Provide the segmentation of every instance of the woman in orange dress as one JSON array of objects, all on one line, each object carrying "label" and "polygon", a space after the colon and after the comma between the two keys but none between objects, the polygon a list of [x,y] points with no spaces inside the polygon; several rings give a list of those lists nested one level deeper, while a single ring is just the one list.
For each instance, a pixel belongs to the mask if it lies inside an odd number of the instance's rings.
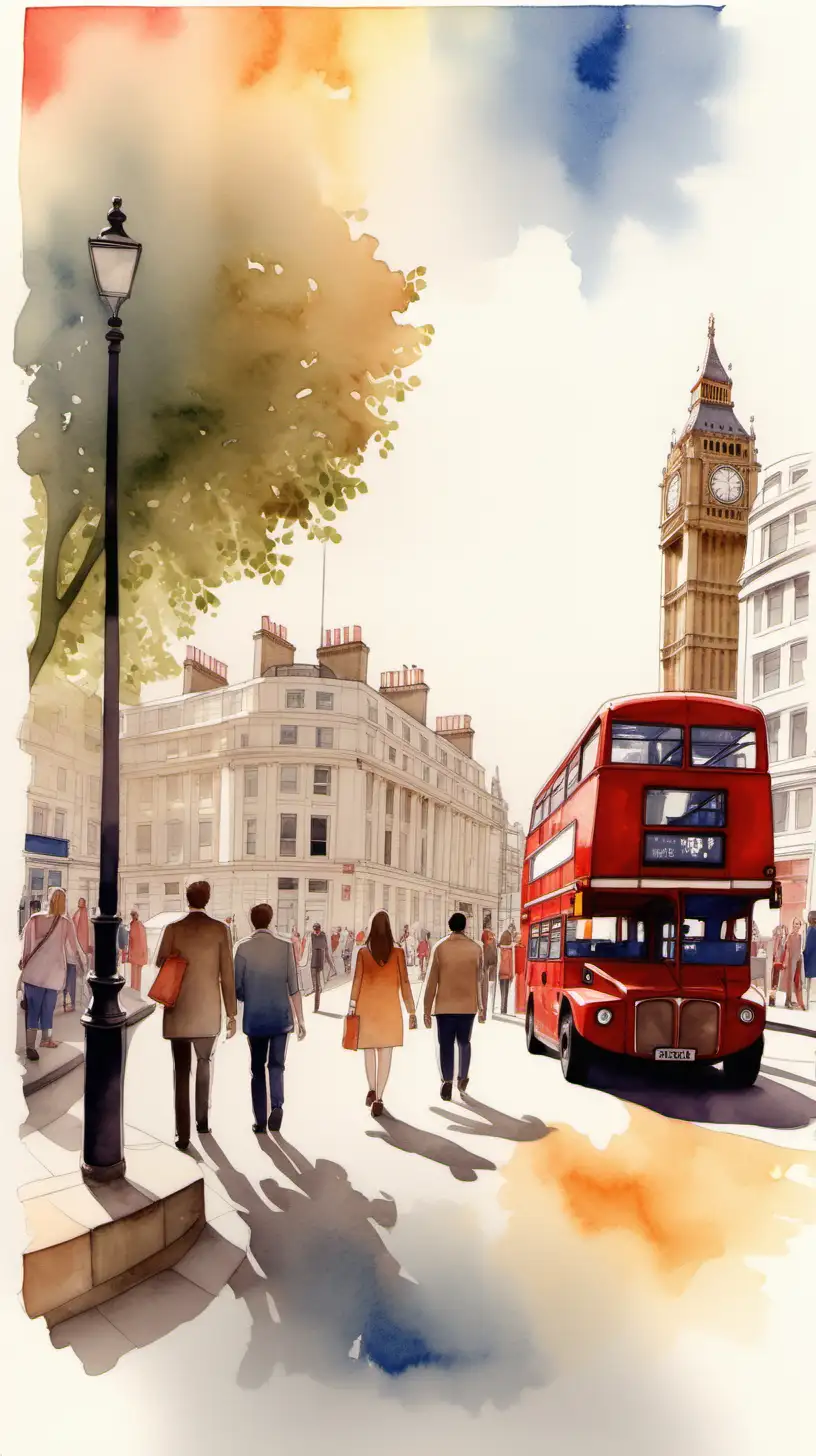
[{"label": "woman in orange dress", "polygon": [[358,950],[348,1013],[359,1016],[358,1049],[363,1050],[369,1090],[366,1097],[366,1105],[376,1119],[384,1115],[383,1096],[390,1072],[393,1048],[403,1045],[404,1030],[400,994],[409,1015],[409,1029],[416,1030],[417,1020],[403,949],[395,944],[388,914],[380,910],[373,916],[365,943]]},{"label": "woman in orange dress", "polygon": [[126,959],[130,966],[131,982],[131,988],[141,995],[141,976],[142,970],[148,959],[146,929],[139,916],[138,911],[134,908],[131,912]]}]

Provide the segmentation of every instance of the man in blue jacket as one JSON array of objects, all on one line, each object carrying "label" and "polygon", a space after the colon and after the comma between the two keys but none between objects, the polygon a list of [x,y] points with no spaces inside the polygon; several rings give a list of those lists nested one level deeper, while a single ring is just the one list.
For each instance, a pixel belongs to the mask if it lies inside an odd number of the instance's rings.
[{"label": "man in blue jacket", "polygon": [[[292,944],[270,931],[274,911],[268,904],[260,904],[249,912],[255,934],[238,944],[235,954],[235,982],[237,998],[243,1003],[243,1029],[249,1041],[251,1066],[251,1090],[255,1132],[278,1131],[282,1123],[284,1095],[284,1069],[288,1040],[296,1020],[298,1041],[305,1036],[302,1002]],[[267,1075],[269,1098],[267,1102]]]}]

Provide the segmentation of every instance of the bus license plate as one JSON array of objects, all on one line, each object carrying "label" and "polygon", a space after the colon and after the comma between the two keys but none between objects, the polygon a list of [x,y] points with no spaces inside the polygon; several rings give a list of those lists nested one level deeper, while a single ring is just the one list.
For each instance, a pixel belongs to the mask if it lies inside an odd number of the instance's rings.
[{"label": "bus license plate", "polygon": [[654,1053],[655,1060],[667,1062],[690,1062],[695,1060],[696,1052],[694,1049],[673,1048],[657,1048]]}]

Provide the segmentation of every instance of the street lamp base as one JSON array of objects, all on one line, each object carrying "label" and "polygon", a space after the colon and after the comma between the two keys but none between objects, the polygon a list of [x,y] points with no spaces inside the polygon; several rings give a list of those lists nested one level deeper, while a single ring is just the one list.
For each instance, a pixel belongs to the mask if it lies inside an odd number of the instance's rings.
[{"label": "street lamp base", "polygon": [[108,1183],[124,1177],[126,1169],[125,1159],[108,1167],[96,1167],[88,1165],[83,1161],[81,1165],[81,1174],[86,1181],[100,1183]]}]

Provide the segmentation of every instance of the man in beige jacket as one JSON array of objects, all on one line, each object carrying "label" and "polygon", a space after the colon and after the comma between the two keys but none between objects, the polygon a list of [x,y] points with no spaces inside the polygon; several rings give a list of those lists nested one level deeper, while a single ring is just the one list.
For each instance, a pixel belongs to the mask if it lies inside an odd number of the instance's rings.
[{"label": "man in beige jacket", "polygon": [[482,967],[482,951],[478,944],[465,934],[467,919],[460,913],[455,913],[449,920],[450,935],[438,943],[433,952],[424,997],[424,1018],[426,1027],[430,1028],[432,1014],[436,1015],[442,1083],[441,1096],[444,1101],[451,1101],[454,1072],[454,1052],[457,1044],[459,1051],[458,1089],[463,1094],[468,1086],[471,1055],[471,1036],[475,1015],[483,1024],[486,1014]]},{"label": "man in beige jacket", "polygon": [[210,898],[210,884],[202,881],[191,884],[186,891],[190,911],[184,919],[165,927],[156,960],[158,967],[173,954],[181,955],[187,963],[176,1005],[165,1009],[163,1019],[163,1038],[171,1041],[174,1070],[176,1145],[183,1152],[189,1147],[191,1127],[190,1104],[190,1082],[193,1048],[196,1054],[195,1113],[198,1133],[208,1134],[212,1058],[222,1023],[222,1001],[227,1018],[227,1040],[236,1033],[237,1004],[231,939],[228,926],[204,913]]}]

